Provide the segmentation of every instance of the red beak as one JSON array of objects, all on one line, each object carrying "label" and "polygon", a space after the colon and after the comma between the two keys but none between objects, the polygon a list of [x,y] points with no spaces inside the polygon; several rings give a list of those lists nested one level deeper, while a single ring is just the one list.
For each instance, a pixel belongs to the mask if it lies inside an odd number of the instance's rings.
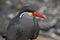
[{"label": "red beak", "polygon": [[40,18],[45,19],[47,18],[43,15],[35,11],[33,14],[33,16],[39,17]]}]

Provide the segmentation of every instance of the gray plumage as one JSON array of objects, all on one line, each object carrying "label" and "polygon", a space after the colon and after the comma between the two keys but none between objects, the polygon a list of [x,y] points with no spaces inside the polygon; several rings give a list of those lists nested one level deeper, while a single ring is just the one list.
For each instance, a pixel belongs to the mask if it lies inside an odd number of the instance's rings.
[{"label": "gray plumage", "polygon": [[[31,39],[31,40],[37,38],[38,34],[39,34],[39,26],[38,26],[38,23],[37,20],[35,19],[35,17],[30,17],[28,15],[25,14],[20,18],[20,13],[23,13],[23,12],[32,12],[33,8],[31,9],[31,8],[27,7],[28,10],[26,11],[26,9],[25,9],[26,7],[25,8],[23,7],[22,9],[23,9],[23,10],[20,10],[19,14],[14,19],[11,20],[8,26],[8,28],[7,28],[7,37],[6,40],[28,40],[28,39]],[[25,10],[25,11],[24,10]],[[22,12],[21,12],[22,11]]]}]

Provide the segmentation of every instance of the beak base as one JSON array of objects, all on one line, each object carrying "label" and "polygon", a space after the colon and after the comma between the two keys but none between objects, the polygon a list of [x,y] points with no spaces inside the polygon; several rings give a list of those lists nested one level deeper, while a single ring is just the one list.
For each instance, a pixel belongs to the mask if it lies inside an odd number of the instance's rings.
[{"label": "beak base", "polygon": [[28,16],[33,16],[32,13],[28,13]]}]

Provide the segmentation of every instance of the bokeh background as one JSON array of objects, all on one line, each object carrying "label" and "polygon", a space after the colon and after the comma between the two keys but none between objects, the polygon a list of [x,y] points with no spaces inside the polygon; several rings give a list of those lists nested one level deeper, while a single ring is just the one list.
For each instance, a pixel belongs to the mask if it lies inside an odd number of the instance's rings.
[{"label": "bokeh background", "polygon": [[[60,40],[60,0],[0,0],[0,33],[1,37],[3,35],[5,35],[7,27],[8,27],[9,21],[15,17],[18,13],[17,13],[19,9],[23,6],[28,5],[34,5],[32,6],[36,7],[37,11],[45,15],[46,15],[47,19],[48,20],[43,21],[41,20],[37,20],[39,21],[40,29],[41,29],[39,35],[39,37],[35,40]],[[0,40],[4,40],[4,39],[0,37]]]}]

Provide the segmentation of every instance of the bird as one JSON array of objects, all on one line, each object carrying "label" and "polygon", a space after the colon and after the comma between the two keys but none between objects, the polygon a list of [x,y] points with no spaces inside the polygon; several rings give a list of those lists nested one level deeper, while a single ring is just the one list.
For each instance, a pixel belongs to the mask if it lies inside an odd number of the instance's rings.
[{"label": "bird", "polygon": [[22,6],[24,7],[20,8],[18,13],[17,16],[12,19],[9,23],[6,34],[6,38],[4,39],[9,40],[30,40],[28,39],[32,40],[37,38],[39,34],[39,30],[40,30],[37,19],[36,18],[36,17],[45,19],[45,17],[41,14],[39,14],[33,6]]}]

